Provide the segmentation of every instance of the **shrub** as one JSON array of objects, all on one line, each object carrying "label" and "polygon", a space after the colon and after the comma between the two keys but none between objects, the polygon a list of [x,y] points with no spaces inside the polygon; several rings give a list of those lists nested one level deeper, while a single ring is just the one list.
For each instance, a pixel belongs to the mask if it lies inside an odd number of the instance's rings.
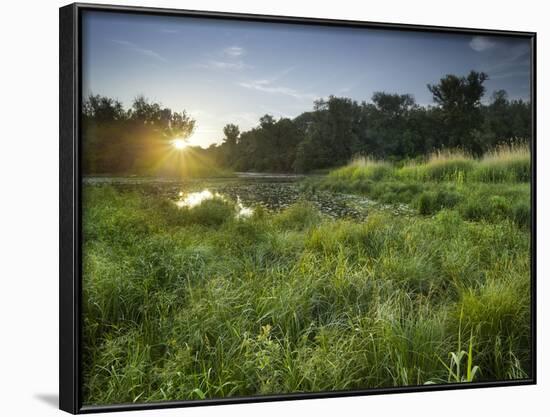
[{"label": "shrub", "polygon": [[207,226],[215,226],[220,225],[226,221],[233,218],[235,215],[235,208],[234,204],[218,197],[213,197],[215,198],[205,200],[200,204],[188,210],[192,222]]},{"label": "shrub", "polygon": [[437,210],[437,195],[435,192],[427,191],[422,193],[419,197],[417,201],[417,207],[420,214],[425,215],[429,215],[435,213]]},{"label": "shrub", "polygon": [[456,206],[462,199],[461,194],[455,191],[449,190],[443,190],[441,189],[436,192],[436,204],[438,209],[447,208],[452,208]]},{"label": "shrub", "polygon": [[474,221],[483,219],[487,217],[487,206],[484,201],[483,201],[475,196],[467,199],[464,203],[459,206],[459,211],[463,217],[467,220],[474,220]]},{"label": "shrub", "polygon": [[311,203],[305,202],[299,202],[290,207],[282,212],[277,214],[274,219],[274,223],[281,228],[286,229],[302,230],[310,227],[320,222],[321,216],[318,210]]},{"label": "shrub", "polygon": [[497,195],[489,196],[481,195],[476,193],[476,194],[470,196],[464,203],[459,206],[459,210],[461,214],[465,219],[470,220],[478,221],[478,220],[497,221],[507,218],[513,220],[515,216],[509,200],[503,196]]},{"label": "shrub", "polygon": [[501,196],[491,196],[488,200],[488,207],[489,217],[493,219],[499,218],[503,218],[507,217],[510,212],[510,207],[509,203],[507,199]]},{"label": "shrub", "polygon": [[189,209],[185,208],[186,207],[181,208],[176,205],[173,201],[164,199],[153,203],[153,209],[157,210],[161,214],[161,218],[164,220],[167,225],[172,226],[182,226],[191,222]]}]

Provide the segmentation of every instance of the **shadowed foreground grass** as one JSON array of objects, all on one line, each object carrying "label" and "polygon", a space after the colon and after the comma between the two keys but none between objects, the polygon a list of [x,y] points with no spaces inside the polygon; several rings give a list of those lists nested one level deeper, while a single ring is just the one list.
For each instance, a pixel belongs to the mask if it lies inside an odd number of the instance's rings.
[{"label": "shadowed foreground grass", "polygon": [[258,209],[252,218],[237,219],[233,204],[214,198],[192,209],[178,209],[173,203],[101,186],[87,186],[84,204],[83,325],[84,404],[102,404],[352,389],[453,382],[482,381],[525,378],[530,367],[530,318],[529,233],[522,225],[504,215],[496,221],[466,221],[457,209],[441,209],[432,217],[401,218],[385,212],[372,213],[366,222],[327,219],[304,202],[275,215]]}]

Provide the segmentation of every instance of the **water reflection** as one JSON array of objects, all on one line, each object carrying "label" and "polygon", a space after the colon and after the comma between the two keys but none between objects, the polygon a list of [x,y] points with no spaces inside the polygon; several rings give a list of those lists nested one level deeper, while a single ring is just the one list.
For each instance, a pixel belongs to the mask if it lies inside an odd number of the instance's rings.
[{"label": "water reflection", "polygon": [[193,192],[189,193],[184,197],[185,194],[181,191],[178,194],[179,198],[176,202],[176,205],[181,208],[184,207],[192,208],[199,205],[206,200],[212,199],[215,197],[226,200],[221,194],[217,193],[212,193],[209,189],[205,189],[199,192]]},{"label": "water reflection", "polygon": [[265,178],[258,176],[248,178],[218,179],[201,179],[182,181],[159,179],[113,178],[103,178],[89,177],[84,179],[85,183],[95,185],[109,184],[121,191],[137,191],[161,199],[169,199],[179,207],[193,208],[208,199],[219,198],[235,203],[237,217],[250,217],[256,210],[257,206],[269,212],[279,212],[301,201],[309,202],[325,215],[332,218],[352,218],[362,220],[366,218],[371,208],[376,204],[376,208],[390,211],[400,215],[412,214],[409,207],[392,205],[386,206],[374,203],[364,196],[332,192],[327,190],[305,190],[297,178]]},{"label": "water reflection", "polygon": [[253,208],[244,206],[239,196],[237,196],[237,217],[240,218],[246,218],[252,216],[253,212],[254,212]]},{"label": "water reflection", "polygon": [[[186,194],[182,191],[177,192],[179,199],[174,202],[180,208],[186,207],[191,208],[198,206],[203,202],[210,199],[217,198],[227,201],[229,200],[223,195],[217,192],[213,192],[207,189],[197,192],[191,192]],[[253,208],[244,205],[238,195],[236,197],[236,218],[246,218],[251,216],[254,212]]]}]

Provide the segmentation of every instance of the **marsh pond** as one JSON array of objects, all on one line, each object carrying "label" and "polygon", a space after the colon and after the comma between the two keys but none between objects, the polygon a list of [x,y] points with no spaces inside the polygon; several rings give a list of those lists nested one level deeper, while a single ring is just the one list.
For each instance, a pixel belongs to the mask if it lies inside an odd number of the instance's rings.
[{"label": "marsh pond", "polygon": [[[324,214],[333,218],[344,218],[365,219],[370,207],[384,208],[377,203],[363,196],[322,190],[313,190],[304,186],[303,182],[312,176],[287,174],[237,173],[235,177],[227,178],[200,178],[184,180],[169,178],[131,177],[84,177],[84,184],[91,186],[110,185],[121,191],[144,193],[150,196],[156,196],[170,200],[180,207],[193,207],[208,199],[216,197],[236,202],[238,210],[237,216],[244,217],[252,215],[254,211],[260,207],[270,211],[280,211],[300,201],[307,201],[313,204]],[[400,214],[408,208],[402,206],[385,207]]]}]

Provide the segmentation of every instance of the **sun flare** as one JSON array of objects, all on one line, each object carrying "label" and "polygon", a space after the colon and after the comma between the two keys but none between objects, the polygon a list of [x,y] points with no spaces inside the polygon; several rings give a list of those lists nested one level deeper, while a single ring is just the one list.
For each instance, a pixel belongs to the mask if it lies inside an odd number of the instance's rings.
[{"label": "sun flare", "polygon": [[182,150],[187,147],[187,143],[185,140],[181,139],[174,139],[172,142],[173,147],[178,150]]}]

